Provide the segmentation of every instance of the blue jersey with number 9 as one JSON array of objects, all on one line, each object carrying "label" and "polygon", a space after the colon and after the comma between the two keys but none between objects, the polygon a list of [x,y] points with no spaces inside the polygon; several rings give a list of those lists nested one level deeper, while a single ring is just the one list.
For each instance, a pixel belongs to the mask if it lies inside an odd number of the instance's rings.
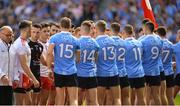
[{"label": "blue jersey with number 9", "polygon": [[75,61],[75,53],[79,46],[78,41],[73,35],[69,32],[62,31],[62,32],[56,34],[51,37],[49,43],[54,45],[55,46],[54,49],[54,72],[58,74],[65,75],[71,75],[75,73],[77,73],[77,71]]},{"label": "blue jersey with number 9", "polygon": [[158,35],[152,34],[148,35],[147,35],[142,39],[140,40],[143,46],[143,56],[142,58],[143,62],[143,66],[145,74],[145,75],[150,76],[156,76],[160,75],[159,62],[160,56],[162,55],[160,55],[162,47],[162,43],[160,39],[157,38]]}]

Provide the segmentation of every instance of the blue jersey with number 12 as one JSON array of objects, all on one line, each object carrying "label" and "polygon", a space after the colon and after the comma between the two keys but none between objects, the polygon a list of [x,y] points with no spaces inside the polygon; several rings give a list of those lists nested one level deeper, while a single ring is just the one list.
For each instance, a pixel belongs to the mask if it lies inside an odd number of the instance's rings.
[{"label": "blue jersey with number 12", "polygon": [[119,77],[125,77],[127,74],[125,66],[125,51],[126,53],[125,48],[125,41],[118,36],[112,36],[112,37],[116,43],[116,61],[118,69],[119,75]]}]

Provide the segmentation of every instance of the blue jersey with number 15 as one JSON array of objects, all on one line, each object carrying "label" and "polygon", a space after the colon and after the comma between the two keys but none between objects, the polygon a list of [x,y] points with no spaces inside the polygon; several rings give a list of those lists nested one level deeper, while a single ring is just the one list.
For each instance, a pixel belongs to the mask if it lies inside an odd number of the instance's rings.
[{"label": "blue jersey with number 15", "polygon": [[79,47],[78,40],[69,32],[62,31],[62,32],[56,34],[51,37],[49,43],[54,45],[55,46],[54,49],[54,72],[58,74],[65,75],[71,75],[77,72],[75,61],[75,52],[78,48]]}]

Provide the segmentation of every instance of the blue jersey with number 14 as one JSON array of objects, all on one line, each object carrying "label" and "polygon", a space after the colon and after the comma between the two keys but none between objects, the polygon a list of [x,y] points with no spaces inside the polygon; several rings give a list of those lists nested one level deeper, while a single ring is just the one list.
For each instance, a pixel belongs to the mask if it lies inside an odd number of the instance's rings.
[{"label": "blue jersey with number 14", "polygon": [[80,54],[80,61],[78,65],[76,66],[78,66],[77,75],[81,77],[92,77],[96,76],[97,66],[96,68],[95,59],[96,54],[95,56],[96,52],[97,53],[99,46],[95,40],[89,36],[81,36],[79,40]]},{"label": "blue jersey with number 14", "polygon": [[77,72],[75,61],[75,52],[78,48],[79,47],[78,40],[69,32],[62,31],[62,32],[56,34],[51,37],[49,43],[54,45],[55,46],[54,49],[54,72],[58,74],[65,75],[71,75]]}]

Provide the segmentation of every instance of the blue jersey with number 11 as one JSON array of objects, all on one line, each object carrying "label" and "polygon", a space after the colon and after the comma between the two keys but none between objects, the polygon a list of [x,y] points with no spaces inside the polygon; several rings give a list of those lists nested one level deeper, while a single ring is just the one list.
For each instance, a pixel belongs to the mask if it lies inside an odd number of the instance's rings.
[{"label": "blue jersey with number 11", "polygon": [[136,78],[143,77],[144,75],[144,71],[143,69],[141,57],[142,57],[142,46],[141,42],[140,42],[133,38],[127,38],[125,41],[125,51],[126,49],[125,56],[125,64],[128,76],[128,78]]}]

